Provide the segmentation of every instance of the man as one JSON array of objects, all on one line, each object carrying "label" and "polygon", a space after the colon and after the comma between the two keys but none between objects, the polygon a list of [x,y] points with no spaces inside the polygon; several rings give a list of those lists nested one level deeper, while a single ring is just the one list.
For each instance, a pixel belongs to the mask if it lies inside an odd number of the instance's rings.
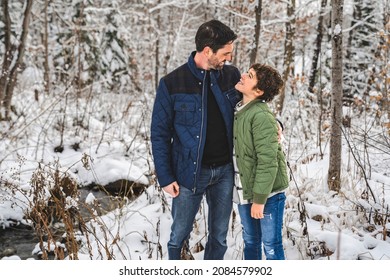
[{"label": "man", "polygon": [[231,61],[234,47],[234,42],[237,36],[229,27],[217,20],[212,20],[200,25],[195,37],[196,49],[189,57],[188,62],[179,67],[161,79],[158,87],[152,115],[151,132],[152,149],[157,176],[160,186],[173,197],[172,206],[172,214],[173,220],[168,248],[169,259],[174,260],[180,259],[181,251],[184,241],[188,239],[192,230],[194,221],[204,194],[208,205],[208,237],[204,254],[204,260],[219,260],[223,258],[227,248],[226,239],[232,207],[232,192],[234,181],[234,172],[232,164],[232,127],[235,104],[241,99],[240,93],[235,90],[235,85],[240,79],[240,74],[237,68],[230,65],[225,65],[225,61]]}]

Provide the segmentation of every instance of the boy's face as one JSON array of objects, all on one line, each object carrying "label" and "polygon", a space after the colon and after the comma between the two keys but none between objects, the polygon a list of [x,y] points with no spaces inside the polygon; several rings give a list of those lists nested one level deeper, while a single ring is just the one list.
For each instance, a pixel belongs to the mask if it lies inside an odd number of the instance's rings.
[{"label": "boy's face", "polygon": [[240,81],[236,84],[235,88],[244,94],[250,94],[255,92],[256,90],[257,80],[256,73],[254,69],[250,68],[247,73],[242,73]]}]

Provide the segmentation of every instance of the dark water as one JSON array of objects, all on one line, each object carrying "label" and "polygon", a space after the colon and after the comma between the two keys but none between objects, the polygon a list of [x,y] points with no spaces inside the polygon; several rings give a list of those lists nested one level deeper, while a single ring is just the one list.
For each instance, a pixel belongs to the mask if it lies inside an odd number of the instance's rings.
[{"label": "dark water", "polygon": [[[38,246],[39,240],[34,231],[30,226],[20,224],[7,228],[0,228],[0,260],[4,257],[17,255],[23,260],[31,258],[36,259],[40,259],[39,255],[33,254],[33,250]],[[80,189],[80,200],[83,201],[87,196],[91,192],[99,202],[99,212],[103,214],[116,208],[120,207],[120,198],[118,198],[117,193],[108,193],[106,188],[105,190],[91,187],[89,188]],[[89,219],[89,211],[80,208],[81,214],[86,221]],[[139,196],[142,191],[138,191],[137,194],[129,199],[132,200]],[[49,255],[49,259],[54,257]]]},{"label": "dark water", "polygon": [[35,246],[39,241],[32,229],[30,227],[23,225],[18,225],[10,228],[0,229],[0,258],[7,256],[18,255],[21,259],[25,259],[32,258],[37,259],[37,256],[32,254],[33,250]]}]

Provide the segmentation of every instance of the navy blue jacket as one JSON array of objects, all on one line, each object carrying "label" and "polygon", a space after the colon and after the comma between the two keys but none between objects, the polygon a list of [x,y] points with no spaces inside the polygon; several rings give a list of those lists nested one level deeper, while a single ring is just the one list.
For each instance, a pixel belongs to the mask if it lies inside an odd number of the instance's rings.
[{"label": "navy blue jacket", "polygon": [[[152,115],[151,128],[151,138],[153,158],[157,176],[160,186],[164,187],[175,181],[180,185],[194,191],[200,170],[206,136],[207,114],[207,103],[208,85],[204,84],[206,71],[196,67],[194,59],[195,52],[193,52],[187,62],[161,79],[157,91]],[[226,127],[230,152],[232,155],[233,145],[233,125],[234,107],[241,98],[241,94],[233,87],[240,79],[240,73],[236,67],[229,65],[225,65],[222,70],[211,70],[210,75],[211,88],[222,114]]]}]

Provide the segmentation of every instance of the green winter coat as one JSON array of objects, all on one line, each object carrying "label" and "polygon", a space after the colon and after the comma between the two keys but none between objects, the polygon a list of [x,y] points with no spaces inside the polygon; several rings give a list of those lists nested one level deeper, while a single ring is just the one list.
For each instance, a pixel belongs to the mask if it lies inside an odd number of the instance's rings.
[{"label": "green winter coat", "polygon": [[284,190],[288,185],[288,179],[286,162],[284,154],[281,146],[278,142],[278,129],[275,117],[266,103],[256,98],[235,114],[234,121],[234,140],[235,154],[238,168],[243,189],[243,199],[252,199],[252,203],[265,204],[270,193],[278,192]]}]

